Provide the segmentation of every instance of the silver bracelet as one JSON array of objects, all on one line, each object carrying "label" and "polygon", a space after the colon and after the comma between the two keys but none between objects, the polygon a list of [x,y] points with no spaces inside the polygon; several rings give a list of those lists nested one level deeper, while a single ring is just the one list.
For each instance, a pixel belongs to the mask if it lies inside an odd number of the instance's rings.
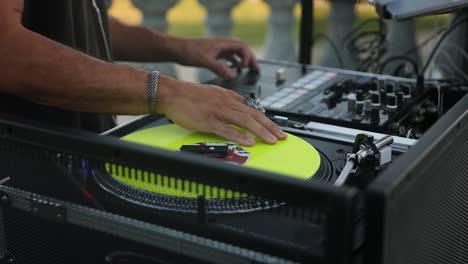
[{"label": "silver bracelet", "polygon": [[150,78],[148,86],[148,110],[150,114],[155,114],[156,112],[156,104],[158,85],[160,73],[157,71],[152,71],[150,75]]}]

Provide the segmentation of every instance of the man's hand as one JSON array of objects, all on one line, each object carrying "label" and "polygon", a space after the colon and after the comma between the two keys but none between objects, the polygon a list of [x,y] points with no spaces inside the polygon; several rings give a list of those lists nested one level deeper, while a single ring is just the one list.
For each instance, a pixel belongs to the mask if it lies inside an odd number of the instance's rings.
[{"label": "man's hand", "polygon": [[219,60],[225,59],[231,62],[233,66],[238,68],[245,67],[255,71],[259,71],[259,67],[256,58],[250,49],[241,41],[228,38],[201,38],[195,39],[172,36],[143,26],[131,26],[124,24],[113,18],[110,18],[109,22],[112,38],[112,47],[114,59],[123,61],[146,62],[176,62],[187,66],[206,67],[225,79],[231,79],[235,77],[235,72]]},{"label": "man's hand", "polygon": [[235,125],[246,129],[270,144],[276,143],[278,139],[284,139],[288,136],[281,131],[279,127],[262,113],[254,109],[243,104],[244,97],[233,91],[210,85],[203,85],[180,82],[166,77],[161,82],[165,84],[158,91],[158,97],[157,110],[179,125],[192,130],[217,134],[222,137],[250,147],[256,143],[253,139],[235,129],[231,125]]},{"label": "man's hand", "polygon": [[255,71],[259,71],[260,69],[254,54],[243,42],[228,38],[201,38],[199,39],[185,39],[178,56],[178,61],[182,64],[190,66],[205,67],[211,70],[223,78],[229,80],[235,78],[236,73],[224,63],[219,60],[224,59],[230,62],[236,68],[249,68]]}]

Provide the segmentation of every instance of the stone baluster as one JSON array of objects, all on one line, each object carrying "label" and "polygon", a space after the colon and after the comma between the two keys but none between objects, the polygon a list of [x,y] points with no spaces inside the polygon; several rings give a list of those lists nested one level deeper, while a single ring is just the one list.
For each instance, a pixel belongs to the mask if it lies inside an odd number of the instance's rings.
[{"label": "stone baluster", "polygon": [[293,12],[294,7],[298,0],[263,0],[270,5],[271,9],[269,20],[269,30],[266,45],[264,58],[276,60],[297,61],[297,48],[294,33],[295,18]]},{"label": "stone baluster", "polygon": [[[152,0],[132,0],[133,4],[142,11],[143,15],[143,24],[147,26],[158,30],[162,32],[166,32],[169,25],[167,19],[167,12],[180,0],[160,0],[156,1]],[[176,71],[174,65],[170,63],[156,63],[154,64],[141,64],[141,66],[150,70],[157,70],[167,75],[171,76],[176,77]]]},{"label": "stone baluster", "polygon": [[[356,17],[355,10],[355,1],[345,0],[330,0],[331,8],[328,22],[328,26],[326,36],[331,40],[338,50],[337,52],[331,45],[332,44],[322,38],[318,37],[316,43],[317,45],[320,39],[325,47],[325,52],[322,58],[320,58],[320,64],[325,66],[337,68],[341,66],[346,69],[356,69],[356,62],[353,60],[349,50],[346,46],[348,44],[345,39],[345,38],[353,29]],[[343,65],[340,65],[338,57],[341,57]],[[317,54],[318,58],[321,54]]]},{"label": "stone baluster", "polygon": [[241,0],[225,0],[221,1],[217,0],[199,0],[200,3],[206,8],[207,12],[207,16],[205,22],[207,28],[207,32],[208,36],[230,36],[233,23],[231,12],[234,6],[236,6]]},{"label": "stone baluster", "polygon": [[[217,36],[227,37],[232,35],[231,34],[233,23],[232,15],[231,15],[233,7],[237,5],[241,0],[199,0],[200,4],[201,4],[205,7],[207,11],[207,15],[205,21],[207,35],[212,37]],[[198,73],[198,77],[200,82],[205,82],[213,79],[217,77],[215,74],[207,70],[201,69]]]},{"label": "stone baluster", "polygon": [[[466,32],[468,32],[468,23],[466,22],[460,25],[449,34],[443,42],[433,61],[445,79],[450,79],[457,80],[463,83],[468,79],[466,66],[468,65],[468,60],[464,53],[468,52],[465,48],[468,46]],[[461,21],[461,19],[467,19],[468,15],[465,9],[462,9],[457,12],[450,15],[448,26],[452,24],[456,21]]]},{"label": "stone baluster", "polygon": [[[382,62],[390,58],[397,56],[404,56],[418,63],[419,63],[419,58],[418,51],[416,47],[416,39],[415,20],[409,19],[410,20],[399,21],[393,20],[389,22],[389,31],[387,35],[388,48],[387,52],[382,61]],[[402,63],[409,65],[408,63],[402,60],[397,60],[388,63],[385,67],[384,73],[389,74],[394,74]],[[406,52],[411,51],[410,54]]]}]

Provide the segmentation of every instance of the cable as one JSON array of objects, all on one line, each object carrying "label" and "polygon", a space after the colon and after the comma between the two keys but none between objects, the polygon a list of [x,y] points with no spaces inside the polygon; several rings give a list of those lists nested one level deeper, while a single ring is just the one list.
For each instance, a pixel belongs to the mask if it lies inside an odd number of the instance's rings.
[{"label": "cable", "polygon": [[[359,66],[358,70],[365,71],[373,71],[378,68],[378,62],[386,51],[386,32],[387,30],[386,25],[382,19],[372,18],[374,19],[365,20],[344,37],[344,47],[349,50],[350,53],[355,61],[359,62]],[[374,22],[378,22],[379,30],[358,32],[367,25]]]},{"label": "cable", "polygon": [[433,34],[423,41],[417,45],[417,46],[410,49],[403,53],[406,56],[413,52],[414,52],[427,45],[428,44],[437,37],[441,34],[446,30],[446,27],[444,27],[440,29],[435,33]]},{"label": "cable", "polygon": [[449,65],[448,65],[451,71],[455,71],[459,76],[460,77],[466,82],[464,83],[468,83],[468,75],[466,74],[461,70],[460,70],[452,59],[450,55],[446,52],[448,51],[443,51],[437,56],[443,55],[446,60],[451,64]]},{"label": "cable", "polygon": [[370,18],[372,19],[368,19],[362,22],[359,25],[346,35],[345,34],[344,40],[345,40],[351,37],[354,33],[359,31],[360,30],[365,26],[373,22],[378,22],[380,28],[383,24],[385,27],[385,24],[382,19],[378,18]]},{"label": "cable", "polygon": [[450,27],[445,31],[436,44],[434,48],[430,54],[424,66],[420,75],[424,76],[432,61],[436,53],[443,42],[448,35],[453,31],[459,27],[460,25],[468,20],[468,18],[464,18],[457,22],[456,23],[456,18]]},{"label": "cable", "polygon": [[468,52],[463,49],[457,45],[451,44],[445,44],[447,47],[456,49],[463,55],[464,59],[468,61]]},{"label": "cable", "polygon": [[112,58],[110,50],[110,45],[106,34],[104,28],[102,16],[101,11],[99,7],[96,2],[96,0],[92,0],[92,4],[95,10],[97,15],[98,21],[99,26],[103,40],[108,61],[111,62],[112,60]]},{"label": "cable", "polygon": [[419,66],[417,62],[410,58],[406,56],[395,56],[387,59],[380,65],[379,72],[377,73],[382,74],[385,68],[390,62],[399,61],[405,61],[410,63],[413,67],[416,74],[417,76],[419,72]]},{"label": "cable", "polygon": [[333,41],[333,40],[329,38],[326,34],[320,33],[318,33],[314,38],[314,42],[318,39],[322,38],[326,40],[334,51],[336,59],[337,59],[340,67],[342,69],[344,68],[344,64],[342,56],[337,46]]}]

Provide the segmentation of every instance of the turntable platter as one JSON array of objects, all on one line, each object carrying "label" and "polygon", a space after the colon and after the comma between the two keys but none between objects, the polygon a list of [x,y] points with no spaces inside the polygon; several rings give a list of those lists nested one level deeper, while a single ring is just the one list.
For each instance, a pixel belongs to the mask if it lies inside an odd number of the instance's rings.
[{"label": "turntable platter", "polygon": [[319,153],[313,146],[302,139],[296,136],[289,134],[287,139],[283,141],[279,141],[274,145],[270,145],[264,142],[260,139],[256,138],[257,144],[252,147],[247,147],[234,145],[222,138],[212,134],[201,133],[182,128],[176,125],[172,124],[145,129],[128,135],[122,139],[169,150],[177,151],[184,145],[204,144],[213,145],[230,145],[234,155],[239,159],[246,159],[246,162],[234,162],[242,165],[246,167],[269,171],[289,176],[306,180],[314,176],[320,167],[321,159]]}]

